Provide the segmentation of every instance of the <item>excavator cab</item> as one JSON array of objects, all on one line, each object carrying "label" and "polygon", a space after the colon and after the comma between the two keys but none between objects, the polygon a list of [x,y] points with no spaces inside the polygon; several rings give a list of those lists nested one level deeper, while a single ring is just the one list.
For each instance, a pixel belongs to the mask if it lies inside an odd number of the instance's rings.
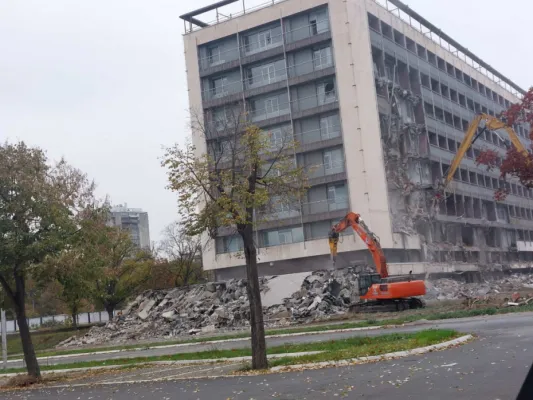
[{"label": "excavator cab", "polygon": [[368,292],[369,289],[375,284],[379,284],[383,281],[382,280],[381,276],[378,274],[367,274],[363,275],[360,275],[358,281],[359,292],[359,296],[365,296]]}]

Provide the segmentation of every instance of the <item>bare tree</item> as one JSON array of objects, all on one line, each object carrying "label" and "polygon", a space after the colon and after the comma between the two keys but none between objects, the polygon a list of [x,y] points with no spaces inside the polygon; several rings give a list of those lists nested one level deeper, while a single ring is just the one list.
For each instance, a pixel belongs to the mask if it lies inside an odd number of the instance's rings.
[{"label": "bare tree", "polygon": [[201,253],[201,245],[200,236],[192,236],[188,235],[183,225],[177,222],[174,222],[166,227],[163,231],[164,236],[160,244],[160,250],[167,260],[169,269],[174,274],[174,282],[176,286],[188,285],[196,282],[202,278],[203,271],[200,259]]},{"label": "bare tree", "polygon": [[182,148],[176,145],[167,149],[162,163],[167,169],[170,189],[177,193],[183,223],[189,235],[197,235],[207,231],[209,238],[214,239],[222,233],[237,233],[241,239],[246,264],[247,292],[250,305],[250,320],[252,340],[252,369],[262,369],[268,367],[257,263],[257,244],[254,240],[254,232],[272,215],[268,210],[300,198],[307,188],[305,169],[296,165],[295,153],[296,145],[290,130],[283,133],[264,131],[249,122],[255,118],[255,113],[245,114],[241,103],[207,115],[205,119],[197,113],[192,114],[192,132],[207,143],[207,151],[201,151],[190,144]]}]

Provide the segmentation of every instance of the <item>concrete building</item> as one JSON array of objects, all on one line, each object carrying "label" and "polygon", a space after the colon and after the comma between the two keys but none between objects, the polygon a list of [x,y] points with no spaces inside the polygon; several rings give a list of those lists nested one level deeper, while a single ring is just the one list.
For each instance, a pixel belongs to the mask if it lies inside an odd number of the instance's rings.
[{"label": "concrete building", "polygon": [[[274,222],[258,228],[257,239],[261,274],[281,274],[323,268],[329,264],[328,229],[350,210],[360,213],[367,224],[379,237],[393,273],[475,271],[481,269],[519,268],[533,260],[533,192],[515,183],[500,181],[498,172],[475,166],[474,157],[483,148],[491,148],[504,155],[506,145],[496,133],[486,132],[470,150],[444,196],[436,196],[438,183],[446,172],[469,123],[478,111],[495,115],[519,99],[522,89],[398,0],[296,0],[274,1],[241,14],[223,18],[223,7],[235,1],[228,0],[182,16],[186,31],[184,38],[190,108],[203,111],[204,121],[215,125],[226,118],[227,110],[237,107],[247,111],[251,122],[272,133],[273,138],[287,130],[300,144],[295,156],[298,165],[309,166],[311,188],[303,201],[279,213]],[[203,253],[204,269],[214,269],[219,279],[244,275],[243,259],[234,255],[242,247],[238,237],[221,234],[212,248]],[[345,235],[340,242],[338,264],[345,265],[370,258],[365,245],[352,235]],[[494,190],[505,184],[512,192],[504,202],[494,202]],[[193,141],[199,152],[207,151],[205,136],[193,130]],[[217,21],[208,24],[198,19],[200,13],[216,9]],[[528,145],[529,126],[516,126],[515,130]]]},{"label": "concrete building", "polygon": [[148,213],[139,208],[128,208],[126,204],[124,205],[119,205],[111,208],[110,213],[110,225],[119,227],[130,232],[133,243],[141,249],[150,249],[151,245],[150,239],[149,226]]}]

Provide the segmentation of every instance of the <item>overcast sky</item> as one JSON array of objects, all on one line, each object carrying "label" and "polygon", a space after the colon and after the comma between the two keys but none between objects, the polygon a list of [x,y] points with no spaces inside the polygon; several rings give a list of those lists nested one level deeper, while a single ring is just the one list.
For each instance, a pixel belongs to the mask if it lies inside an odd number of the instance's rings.
[{"label": "overcast sky", "polygon": [[[162,153],[161,146],[184,141],[187,134],[186,123],[187,95],[182,43],[183,23],[178,16],[188,11],[213,3],[212,0],[0,0],[0,140],[23,140],[46,149],[51,158],[57,159],[62,156],[97,181],[99,195],[109,194],[114,204],[123,203],[149,211],[151,238],[157,241],[164,226],[177,218],[175,196],[165,189],[166,178],[158,160]],[[533,3],[524,0],[451,0],[440,2],[423,0],[404,0],[408,5],[504,74],[525,88],[533,84],[532,54],[528,52],[531,28],[529,19],[533,11]],[[247,6],[264,3],[266,0],[246,0]]]}]

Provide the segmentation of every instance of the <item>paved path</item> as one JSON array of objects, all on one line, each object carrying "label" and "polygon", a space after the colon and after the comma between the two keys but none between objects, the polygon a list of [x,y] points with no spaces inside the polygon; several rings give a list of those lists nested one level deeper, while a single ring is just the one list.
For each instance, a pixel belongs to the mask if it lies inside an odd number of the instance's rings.
[{"label": "paved path", "polygon": [[[453,328],[465,332],[477,333],[480,337],[475,342],[449,350],[384,362],[346,367],[248,377],[201,378],[202,371],[182,369],[182,371],[157,369],[140,371],[97,379],[84,378],[76,383],[105,381],[102,385],[74,387],[59,387],[0,394],[1,399],[74,399],[85,400],[112,399],[116,400],[151,399],[209,400],[214,399],[232,400],[269,399],[331,399],[335,398],[404,400],[455,399],[509,400],[514,399],[533,360],[533,313],[499,316],[466,320],[451,320],[431,325],[440,328]],[[294,342],[331,339],[355,335],[351,333],[287,338],[282,340]],[[161,382],[138,382],[142,380],[165,376],[169,375],[176,380]],[[421,327],[406,327],[397,330],[404,331],[426,329],[428,325]],[[226,372],[224,368],[232,369],[231,365],[220,369],[220,374]],[[372,335],[384,332],[379,331],[364,333]]]}]

